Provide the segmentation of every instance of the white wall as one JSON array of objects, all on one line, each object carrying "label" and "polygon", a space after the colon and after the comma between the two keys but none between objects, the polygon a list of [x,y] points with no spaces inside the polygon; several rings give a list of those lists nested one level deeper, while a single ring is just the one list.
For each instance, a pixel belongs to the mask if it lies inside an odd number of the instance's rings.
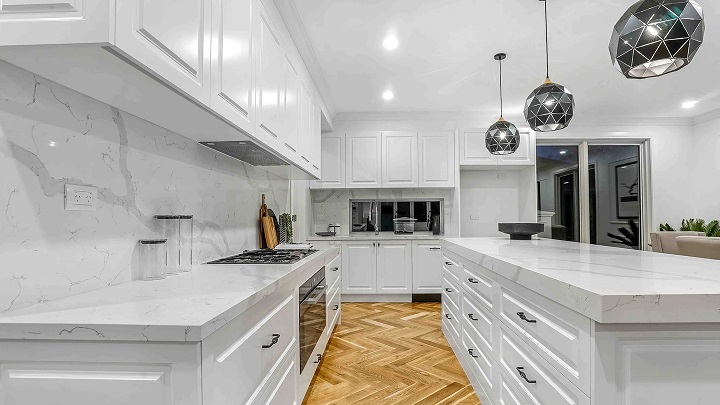
[{"label": "white wall", "polygon": [[[188,139],[4,62],[0,62],[0,200],[3,206],[0,221],[0,313],[128,281],[137,276],[137,240],[160,237],[159,223],[152,217],[157,214],[194,214],[194,261],[201,262],[255,248],[258,244],[258,213],[261,192],[267,194],[267,204],[279,214],[287,210],[289,182],[214,152]],[[64,187],[66,183],[96,186],[99,192],[99,206],[96,212],[64,211]]]},{"label": "white wall", "polygon": [[708,221],[716,219],[720,220],[720,111],[699,118],[694,126],[692,143],[685,148],[692,156],[686,180],[693,184],[694,190],[691,207],[693,214],[686,217],[704,218]]}]

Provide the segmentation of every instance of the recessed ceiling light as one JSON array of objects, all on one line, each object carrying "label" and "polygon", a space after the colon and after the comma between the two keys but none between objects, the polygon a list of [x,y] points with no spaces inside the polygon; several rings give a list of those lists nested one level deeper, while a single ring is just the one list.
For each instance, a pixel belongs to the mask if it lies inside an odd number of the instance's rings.
[{"label": "recessed ceiling light", "polygon": [[56,142],[55,141],[51,141],[47,144],[51,147],[55,147],[56,146]]},{"label": "recessed ceiling light", "polygon": [[698,104],[699,101],[697,100],[690,100],[692,101],[687,101],[682,104],[682,107],[685,109],[690,109],[694,107]]},{"label": "recessed ceiling light", "polygon": [[567,153],[567,150],[563,150],[559,152],[559,153],[563,155]]},{"label": "recessed ceiling light", "polygon": [[397,37],[393,34],[388,34],[384,39],[382,44],[385,49],[391,51],[396,49],[399,45],[399,41]]},{"label": "recessed ceiling light", "polygon": [[384,100],[389,101],[393,99],[394,97],[394,92],[390,90],[388,90],[384,92],[382,96]]}]

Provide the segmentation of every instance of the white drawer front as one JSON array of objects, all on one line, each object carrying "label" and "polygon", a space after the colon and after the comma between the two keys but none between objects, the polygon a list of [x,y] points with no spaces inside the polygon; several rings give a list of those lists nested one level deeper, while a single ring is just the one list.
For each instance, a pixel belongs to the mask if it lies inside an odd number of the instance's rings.
[{"label": "white drawer front", "polygon": [[501,318],[545,359],[576,385],[582,389],[586,394],[590,393],[590,380],[591,348],[590,333],[591,323],[589,319],[582,316],[548,300],[525,293],[521,296],[503,286],[501,304]]},{"label": "white drawer front", "polygon": [[462,305],[462,324],[463,330],[472,330],[473,334],[477,335],[476,345],[484,347],[482,348],[489,353],[492,353],[494,344],[494,328],[498,327],[496,318],[486,309],[481,305],[476,304],[468,294],[464,294]]},{"label": "white drawer front", "polygon": [[466,355],[473,369],[474,373],[487,393],[489,394],[494,392],[493,385],[496,380],[493,373],[497,372],[495,363],[492,358],[492,354],[485,349],[482,345],[477,344],[478,338],[469,330],[462,329],[462,344],[464,351],[463,355]]},{"label": "white drawer front", "polygon": [[341,310],[341,295],[339,285],[334,289],[328,292],[330,297],[332,297],[328,300],[327,309],[327,325],[328,325],[326,333],[329,337],[333,332],[334,327],[338,321]]},{"label": "white drawer front", "polygon": [[326,285],[330,287],[334,286],[337,281],[339,280],[341,272],[341,256],[338,255],[325,266],[326,281]]},{"label": "white drawer front", "polygon": [[278,369],[279,379],[278,383],[270,393],[269,398],[263,403],[266,405],[293,405],[297,404],[297,379],[295,373],[295,352],[293,352],[292,361],[288,364]]},{"label": "white drawer front", "polygon": [[451,309],[453,305],[449,305],[446,303],[442,303],[442,320],[448,328],[452,333],[455,340],[459,342],[460,340],[460,325],[457,313]]},{"label": "white drawer front", "polygon": [[479,270],[473,267],[469,267],[463,264],[463,270],[462,283],[468,290],[476,294],[479,302],[492,312],[493,306],[493,281],[485,275],[481,274]]},{"label": "white drawer front", "polygon": [[500,354],[500,368],[518,385],[533,405],[590,405],[590,399],[578,388],[564,377],[554,368],[546,365],[536,359],[530,354],[532,349],[527,346],[503,325],[501,331]]},{"label": "white drawer front", "polygon": [[460,309],[460,293],[458,285],[454,282],[451,276],[450,277],[445,271],[444,273],[442,285],[443,290],[442,291],[443,297],[450,303],[458,310]]},{"label": "white drawer front", "polygon": [[507,376],[503,369],[499,374],[500,382],[499,380],[498,399],[499,405],[524,405],[528,404],[528,400],[526,399],[525,395],[517,385],[513,379]]},{"label": "white drawer front", "polygon": [[457,282],[459,282],[462,271],[461,266],[456,262],[450,259],[443,255],[443,268],[448,271]]}]

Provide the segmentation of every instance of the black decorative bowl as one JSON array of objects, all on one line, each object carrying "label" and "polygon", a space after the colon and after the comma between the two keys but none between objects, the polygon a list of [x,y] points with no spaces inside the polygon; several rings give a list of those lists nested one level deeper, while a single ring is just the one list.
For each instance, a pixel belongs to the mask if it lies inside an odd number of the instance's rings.
[{"label": "black decorative bowl", "polygon": [[317,232],[315,233],[317,236],[326,237],[336,236],[336,232]]},{"label": "black decorative bowl", "polygon": [[503,233],[509,234],[511,240],[531,240],[533,235],[540,233],[544,231],[544,224],[540,223],[498,223],[498,230]]}]

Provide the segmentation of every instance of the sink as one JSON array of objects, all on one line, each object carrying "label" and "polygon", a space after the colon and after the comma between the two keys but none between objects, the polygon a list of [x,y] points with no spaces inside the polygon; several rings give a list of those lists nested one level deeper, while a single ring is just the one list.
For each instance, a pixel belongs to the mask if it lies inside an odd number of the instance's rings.
[{"label": "sink", "polygon": [[533,235],[540,233],[544,231],[544,224],[540,223],[498,223],[498,229],[499,231],[510,235],[510,240],[531,240]]}]

